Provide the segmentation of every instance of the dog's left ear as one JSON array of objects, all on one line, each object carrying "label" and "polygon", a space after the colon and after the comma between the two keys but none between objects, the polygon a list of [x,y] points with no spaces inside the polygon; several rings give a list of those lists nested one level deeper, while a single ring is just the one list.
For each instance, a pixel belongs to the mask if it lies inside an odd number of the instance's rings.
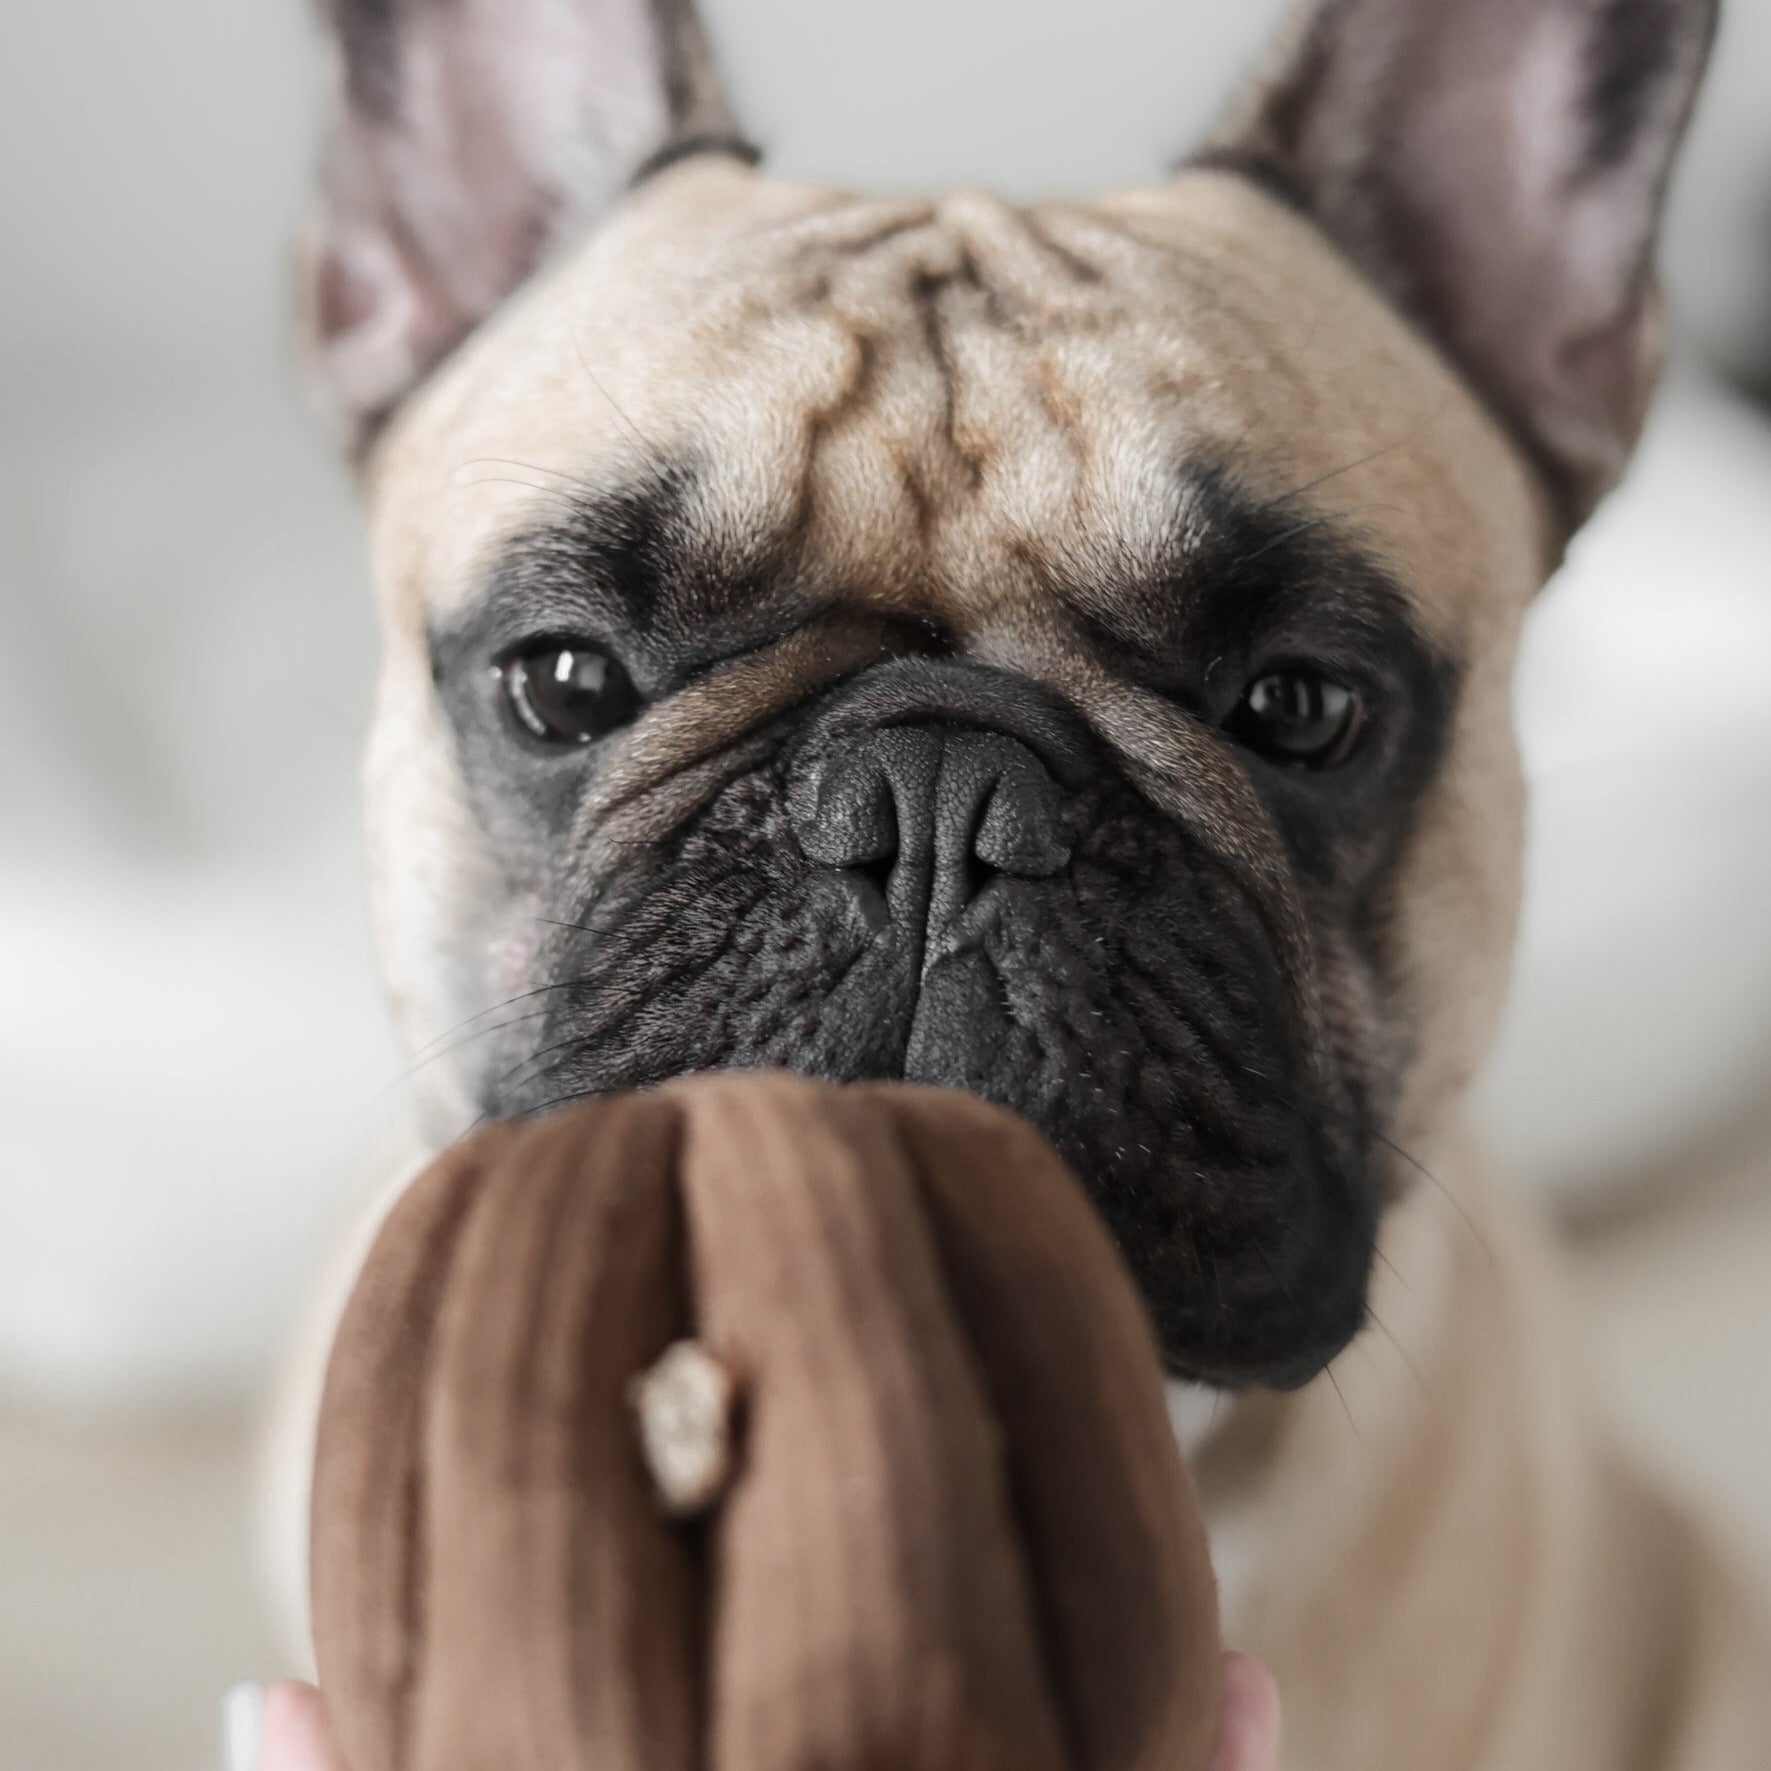
[{"label": "dog's left ear", "polygon": [[1692,106],[1714,30],[1718,0],[1317,0],[1304,7],[1281,67],[1205,158],[1247,167],[1303,207],[1400,308],[1421,325],[1509,425],[1544,470],[1572,531],[1619,477],[1637,438],[1659,366],[1659,327],[1651,264],[1670,168]]},{"label": "dog's left ear", "polygon": [[530,275],[551,246],[604,214],[645,164],[696,144],[744,152],[721,97],[691,0],[321,0],[337,53],[338,91],[323,169],[321,201],[302,260],[303,329],[323,396],[360,442],[428,370]]}]

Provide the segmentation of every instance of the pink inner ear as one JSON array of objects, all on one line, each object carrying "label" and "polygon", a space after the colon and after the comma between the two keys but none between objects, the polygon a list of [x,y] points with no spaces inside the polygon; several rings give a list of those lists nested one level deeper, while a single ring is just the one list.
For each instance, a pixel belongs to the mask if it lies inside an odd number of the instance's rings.
[{"label": "pink inner ear", "polygon": [[397,258],[389,234],[336,214],[328,218],[328,232],[312,264],[309,326],[324,369],[328,393],[341,414],[373,413],[395,398],[413,375],[426,342],[412,277]]},{"label": "pink inner ear", "polygon": [[1488,0],[1477,6],[1452,2],[1461,24],[1430,31],[1392,75],[1391,91],[1380,111],[1377,173],[1382,184],[1400,193],[1422,263],[1421,277],[1448,305],[1481,304],[1500,330],[1547,324],[1588,328],[1611,318],[1635,292],[1632,285],[1646,236],[1645,194],[1630,178],[1594,177],[1589,171],[1592,43],[1590,7]]},{"label": "pink inner ear", "polygon": [[370,419],[525,281],[553,241],[617,202],[633,170],[672,138],[674,102],[699,125],[724,113],[716,95],[696,84],[705,74],[702,47],[688,8],[653,0],[412,0],[398,11],[393,78],[375,84],[392,95],[392,115],[370,114],[346,97],[328,158],[328,200],[309,311],[333,404],[354,424]]},{"label": "pink inner ear", "polygon": [[1633,443],[1655,370],[1648,274],[1666,177],[1704,61],[1716,3],[1709,0],[1396,0],[1326,0],[1297,60],[1265,109],[1255,140],[1343,245],[1419,320],[1519,432],[1579,520],[1618,475]]},{"label": "pink inner ear", "polygon": [[315,281],[315,323],[321,337],[330,340],[366,327],[375,316],[379,293],[366,278],[354,272],[337,250],[322,254]]}]

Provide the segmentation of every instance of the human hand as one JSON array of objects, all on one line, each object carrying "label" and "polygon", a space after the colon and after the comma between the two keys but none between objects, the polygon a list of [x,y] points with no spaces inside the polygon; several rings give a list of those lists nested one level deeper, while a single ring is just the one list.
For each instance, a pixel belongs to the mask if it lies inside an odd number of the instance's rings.
[{"label": "human hand", "polygon": [[[224,1716],[226,1771],[347,1771],[335,1748],[321,1695],[313,1686],[284,1681],[267,1687],[241,1686],[229,1694]],[[1263,1664],[1246,1655],[1232,1653],[1225,1656],[1225,1714],[1213,1771],[1276,1771],[1280,1738],[1280,1703],[1273,1677]]]}]

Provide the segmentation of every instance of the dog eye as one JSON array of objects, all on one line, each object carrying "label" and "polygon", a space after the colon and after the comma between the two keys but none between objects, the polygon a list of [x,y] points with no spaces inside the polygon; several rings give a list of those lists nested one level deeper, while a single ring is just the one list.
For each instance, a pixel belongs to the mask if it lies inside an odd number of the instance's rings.
[{"label": "dog eye", "polygon": [[1317,671],[1302,666],[1269,671],[1252,682],[1226,724],[1232,736],[1275,762],[1318,769],[1335,766],[1350,757],[1364,723],[1364,705],[1357,692]]},{"label": "dog eye", "polygon": [[587,642],[550,640],[533,643],[503,660],[496,668],[506,701],[521,727],[537,740],[554,745],[586,744],[632,722],[643,700],[627,671],[607,650]]}]

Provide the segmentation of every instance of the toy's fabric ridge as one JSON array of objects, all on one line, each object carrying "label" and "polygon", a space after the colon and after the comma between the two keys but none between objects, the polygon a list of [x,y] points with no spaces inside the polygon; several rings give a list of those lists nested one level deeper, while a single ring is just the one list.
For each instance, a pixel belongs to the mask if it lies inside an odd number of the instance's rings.
[{"label": "toy's fabric ridge", "polygon": [[[884,1085],[839,1089],[776,1075],[708,1077],[479,1132],[419,1177],[387,1222],[341,1326],[328,1381],[314,1486],[314,1614],[321,1676],[352,1771],[445,1771],[479,1765],[593,1767],[598,1771],[860,1771],[1099,1771],[1204,1767],[1216,1737],[1219,1654],[1208,1552],[1167,1418],[1152,1331],[1108,1237],[1060,1161],[1030,1128],[968,1096]],[[704,1523],[672,1522],[648,1478],[631,1407],[634,1379],[691,1334],[735,1375],[740,1415],[736,1477]]]}]

